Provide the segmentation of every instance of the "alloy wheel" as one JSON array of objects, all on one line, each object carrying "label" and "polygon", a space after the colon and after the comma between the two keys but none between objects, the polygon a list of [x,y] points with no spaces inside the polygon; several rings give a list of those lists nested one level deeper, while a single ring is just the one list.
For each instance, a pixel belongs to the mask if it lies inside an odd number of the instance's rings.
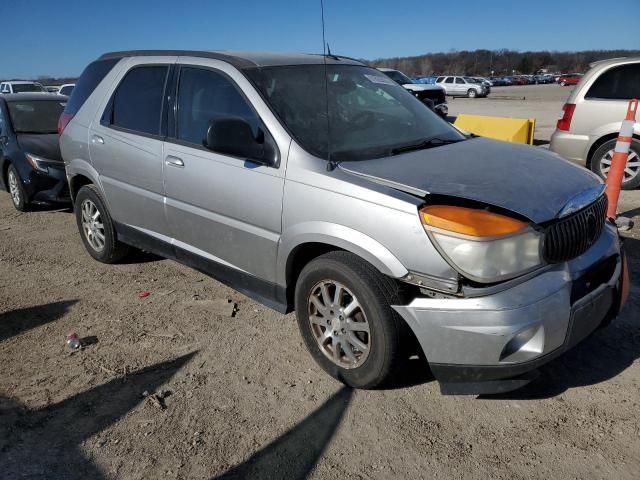
[{"label": "alloy wheel", "polygon": [[8,175],[8,179],[10,194],[14,205],[20,205],[21,201],[21,194],[18,183],[19,181],[17,177],[13,171],[10,171]]},{"label": "alloy wheel", "polygon": [[[628,157],[624,172],[624,176],[623,180],[625,183],[633,180],[640,173],[640,155],[635,151],[631,149]],[[600,161],[600,169],[604,177],[607,176],[611,166],[612,159],[615,151],[612,149],[603,156]]]},{"label": "alloy wheel", "polygon": [[321,351],[327,358],[340,367],[347,369],[357,368],[365,362],[368,356],[372,345],[370,327],[364,310],[356,296],[346,287],[338,282],[331,280],[323,280],[313,287],[308,298],[308,307],[309,319],[312,332]]},{"label": "alloy wheel", "polygon": [[87,199],[82,202],[81,208],[82,214],[82,222],[83,232],[90,246],[97,252],[101,252],[105,246],[105,231],[100,212],[94,202],[88,199]]}]

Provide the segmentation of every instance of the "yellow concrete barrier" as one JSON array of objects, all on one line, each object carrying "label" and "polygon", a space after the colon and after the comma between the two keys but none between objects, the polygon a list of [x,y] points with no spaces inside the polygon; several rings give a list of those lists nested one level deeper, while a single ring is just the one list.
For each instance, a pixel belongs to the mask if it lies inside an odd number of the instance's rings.
[{"label": "yellow concrete barrier", "polygon": [[460,114],[453,123],[457,127],[480,136],[501,140],[514,143],[520,143],[533,144],[536,119],[534,118],[527,119]]}]

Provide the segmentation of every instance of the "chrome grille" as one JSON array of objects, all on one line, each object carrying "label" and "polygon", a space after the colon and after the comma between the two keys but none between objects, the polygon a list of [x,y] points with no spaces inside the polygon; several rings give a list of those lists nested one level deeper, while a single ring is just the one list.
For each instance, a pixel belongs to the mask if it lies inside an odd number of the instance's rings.
[{"label": "chrome grille", "polygon": [[607,195],[603,195],[595,202],[581,210],[548,226],[546,230],[543,251],[543,256],[547,262],[554,263],[570,260],[584,253],[599,237],[603,230],[606,218],[607,202]]}]

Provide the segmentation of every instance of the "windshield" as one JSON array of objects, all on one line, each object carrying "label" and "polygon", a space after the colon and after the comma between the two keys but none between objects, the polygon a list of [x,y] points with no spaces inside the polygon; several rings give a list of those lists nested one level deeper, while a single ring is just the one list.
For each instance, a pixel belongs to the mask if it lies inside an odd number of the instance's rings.
[{"label": "windshield", "polygon": [[246,70],[247,74],[277,115],[300,145],[314,155],[327,159],[330,145],[331,159],[336,161],[375,158],[391,155],[396,148],[418,143],[436,137],[441,140],[462,140],[466,138],[404,89],[377,70],[362,66],[344,65],[326,65],[328,83],[324,81],[325,67],[320,64],[258,68]]},{"label": "windshield", "polygon": [[14,94],[15,93],[36,92],[40,92],[44,91],[43,87],[41,85],[37,84],[33,83],[35,84],[14,84],[12,85]]},{"label": "windshield", "polygon": [[10,117],[14,130],[16,134],[24,133],[41,134],[46,134],[57,133],[57,123],[60,116],[64,109],[65,102],[46,100],[37,100],[35,101],[11,101],[7,102]]}]

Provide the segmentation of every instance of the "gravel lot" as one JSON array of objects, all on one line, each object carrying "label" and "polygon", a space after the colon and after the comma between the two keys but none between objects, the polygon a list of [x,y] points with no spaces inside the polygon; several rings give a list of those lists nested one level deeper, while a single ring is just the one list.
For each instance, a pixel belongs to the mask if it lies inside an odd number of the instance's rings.
[{"label": "gravel lot", "polygon": [[[625,233],[633,284],[629,304],[616,322],[544,368],[539,379],[524,389],[501,397],[444,397],[420,360],[391,389],[352,392],[322,373],[304,349],[293,315],[279,315],[199,273],[175,263],[140,253],[119,266],[97,264],[85,253],[70,211],[43,208],[23,215],[12,208],[8,193],[0,193],[0,477],[4,479],[30,478],[67,479],[164,478],[374,478],[488,478],[637,479],[640,471],[640,330],[638,324],[640,300],[640,229]],[[490,99],[457,99],[450,102],[452,114],[464,112],[538,117],[538,139],[547,139],[569,89],[553,85],[497,88]],[[621,210],[640,222],[640,192],[624,192]],[[71,356],[63,353],[64,334],[75,330],[89,345]],[[524,96],[527,100],[501,100],[500,96]]]}]

